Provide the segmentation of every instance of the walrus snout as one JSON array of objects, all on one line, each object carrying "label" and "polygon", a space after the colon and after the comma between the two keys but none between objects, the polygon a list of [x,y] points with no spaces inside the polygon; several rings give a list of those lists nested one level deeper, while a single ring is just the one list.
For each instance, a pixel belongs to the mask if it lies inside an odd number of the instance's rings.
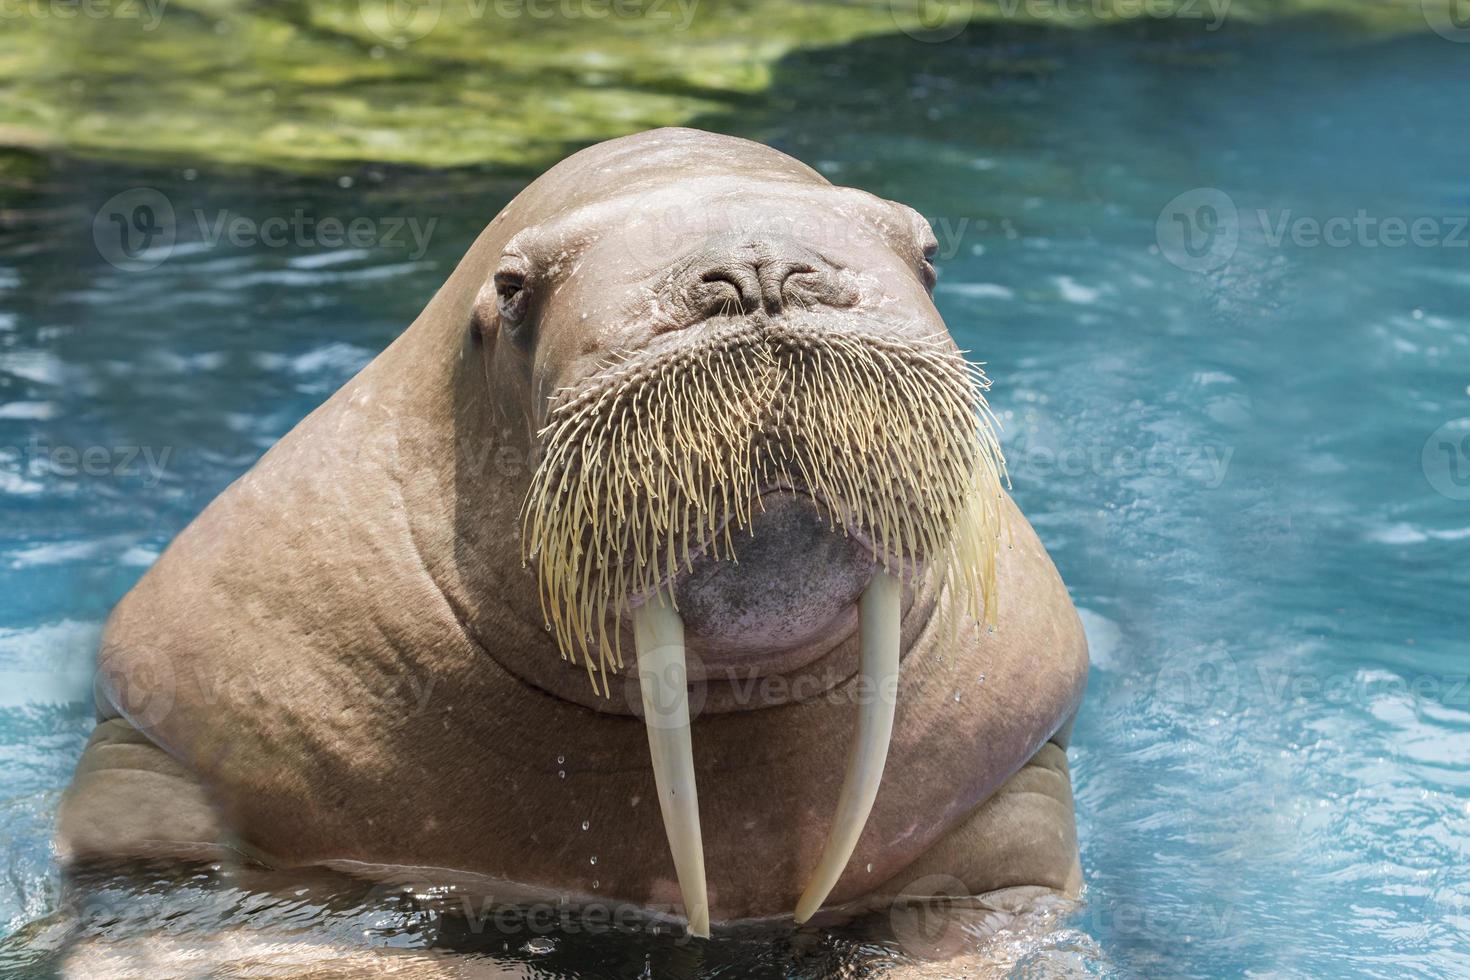
[{"label": "walrus snout", "polygon": [[720,561],[706,555],[694,560],[692,568],[674,583],[675,598],[689,639],[705,657],[756,655],[797,648],[831,633],[836,622],[853,610],[879,565],[870,549],[857,538],[832,527],[830,519],[809,496],[783,491],[765,494],[749,528],[738,531],[741,541],[738,561]]},{"label": "walrus snout", "polygon": [[769,233],[753,237],[733,235],[718,236],[681,264],[670,285],[683,294],[684,302],[702,319],[721,315],[780,314],[788,308],[805,309],[821,306],[848,308],[858,303],[858,291],[828,259],[790,235]]}]

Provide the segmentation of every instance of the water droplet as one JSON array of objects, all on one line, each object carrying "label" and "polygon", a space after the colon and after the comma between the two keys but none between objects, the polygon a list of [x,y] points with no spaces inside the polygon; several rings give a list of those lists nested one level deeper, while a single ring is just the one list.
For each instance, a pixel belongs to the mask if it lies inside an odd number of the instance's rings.
[{"label": "water droplet", "polygon": [[597,858],[595,855],[590,857],[590,865],[597,865]]},{"label": "water droplet", "polygon": [[589,830],[590,822],[584,819],[581,824],[581,830],[585,831]]},{"label": "water droplet", "polygon": [[871,873],[873,869],[873,865],[869,862],[866,866],[866,872]]},{"label": "water droplet", "polygon": [[559,779],[565,779],[566,775],[565,770],[559,770],[558,775]]},{"label": "water droplet", "polygon": [[959,703],[961,700],[961,694],[959,691],[955,691],[952,696],[954,702]]},{"label": "water droplet", "polygon": [[599,888],[599,881],[595,878],[592,882],[592,888],[595,890]]},{"label": "water droplet", "polygon": [[560,765],[565,763],[565,756],[560,754],[557,758],[557,763]]}]

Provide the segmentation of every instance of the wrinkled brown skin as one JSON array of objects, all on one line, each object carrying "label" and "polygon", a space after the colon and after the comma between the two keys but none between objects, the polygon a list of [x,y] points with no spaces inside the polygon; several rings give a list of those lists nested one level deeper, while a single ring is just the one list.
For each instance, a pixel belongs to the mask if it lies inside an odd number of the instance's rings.
[{"label": "wrinkled brown skin", "polygon": [[[522,566],[519,510],[530,478],[529,454],[552,392],[585,376],[609,349],[649,343],[650,328],[627,317],[644,283],[715,231],[758,236],[772,214],[810,219],[803,238],[877,287],[869,298],[941,328],[920,273],[926,225],[909,209],[828,182],[804,165],[759,144],[688,130],[659,130],[601,144],[571,157],[537,180],[492,221],[418,319],[394,344],[284,438],[185,529],[110,617],[101,647],[97,702],[103,719],[63,803],[57,843],[65,861],[140,855],[250,855],[276,865],[340,862],[459,869],[611,901],[678,908],[678,892],[656,801],[644,728],[619,677],[608,700],[593,694],[582,668],[561,661],[538,609],[534,571]],[[937,598],[926,579],[907,590],[901,687],[887,773],[857,850],[828,904],[885,899],[925,874],[953,875],[976,893],[1025,884],[1073,892],[1080,885],[1064,734],[1081,700],[1087,666],[1085,638],[1062,581],[1028,523],[1008,500],[1008,541],[999,560],[999,623],[992,633],[971,627],[955,642],[933,627]],[[854,723],[855,617],[845,613],[826,640],[781,659],[784,680],[811,683],[800,701],[766,690],[754,705],[715,682],[692,730],[714,920],[788,915],[829,831]],[[535,331],[513,335],[494,313],[490,282],[512,237],[528,229],[540,262]]]}]

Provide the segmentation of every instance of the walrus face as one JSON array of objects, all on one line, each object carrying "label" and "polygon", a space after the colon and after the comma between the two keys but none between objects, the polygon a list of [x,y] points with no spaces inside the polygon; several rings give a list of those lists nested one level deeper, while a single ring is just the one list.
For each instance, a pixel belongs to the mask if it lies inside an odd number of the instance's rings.
[{"label": "walrus face", "polygon": [[[686,648],[697,649],[705,672],[756,673],[859,633],[860,669],[874,690],[885,690],[898,671],[902,582],[937,570],[979,617],[991,598],[1003,466],[982,394],[987,381],[954,347],[930,299],[934,235],[916,212],[861,192],[811,181],[742,176],[691,177],[573,209],[512,236],[475,309],[491,370],[507,390],[531,391],[531,420],[542,454],[525,502],[524,547],[539,577],[542,608],[564,656],[584,664],[596,688],[624,664],[623,635],[630,625],[665,822],[695,932],[704,906],[702,856],[688,721]],[[893,718],[892,700],[877,696],[859,707],[858,740],[829,845],[797,912],[802,920],[820,904],[845,864],[876,793]]]}]

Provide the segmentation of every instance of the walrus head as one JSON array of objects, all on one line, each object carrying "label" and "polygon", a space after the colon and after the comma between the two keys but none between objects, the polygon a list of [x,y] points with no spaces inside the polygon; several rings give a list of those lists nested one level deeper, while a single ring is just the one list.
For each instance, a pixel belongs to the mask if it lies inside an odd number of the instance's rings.
[{"label": "walrus head", "polygon": [[712,676],[750,676],[809,660],[857,630],[860,670],[878,696],[865,699],[831,837],[797,909],[802,921],[822,903],[849,858],[877,792],[893,720],[891,685],[901,658],[899,624],[905,587],[930,575],[946,584],[977,619],[992,611],[1003,463],[983,394],[988,381],[955,347],[931,301],[935,237],[917,212],[858,190],[836,187],[808,168],[760,144],[688,131],[663,131],[632,146],[604,143],[541,177],[535,200],[510,207],[499,257],[475,300],[472,326],[490,388],[523,412],[537,461],[524,490],[522,551],[537,575],[541,613],[563,658],[584,668],[595,689],[610,694],[609,675],[624,667],[631,637],[665,825],[693,931],[706,932],[708,917],[686,682]]}]

